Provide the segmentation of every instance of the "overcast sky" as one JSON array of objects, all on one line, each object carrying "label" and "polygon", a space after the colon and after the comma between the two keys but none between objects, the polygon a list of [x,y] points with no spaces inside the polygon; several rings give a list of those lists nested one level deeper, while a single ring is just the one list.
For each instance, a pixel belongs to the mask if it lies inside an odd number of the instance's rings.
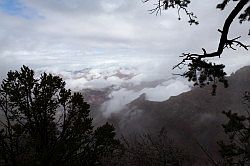
[{"label": "overcast sky", "polygon": [[[222,27],[225,18],[232,8],[228,7],[225,11],[220,11],[216,9],[217,0],[205,0],[192,2],[189,9],[195,12],[198,17],[200,24],[197,26],[191,26],[187,23],[185,14],[182,14],[182,20],[178,22],[178,16],[176,10],[163,12],[161,16],[150,15],[148,9],[152,8],[152,4],[145,4],[140,0],[0,0],[0,66],[1,76],[8,70],[20,67],[23,63],[34,68],[47,67],[57,68],[57,70],[76,69],[81,69],[89,66],[100,65],[114,65],[149,66],[163,72],[170,71],[173,65],[180,61],[179,55],[183,52],[202,52],[200,48],[205,48],[209,51],[214,51],[217,47],[219,36],[217,29]],[[240,49],[236,51],[226,51],[220,60],[226,63],[228,71],[233,71],[242,66],[250,64],[249,52]],[[231,29],[229,36],[233,38],[242,35],[242,40],[249,44],[249,36],[247,36],[249,23],[245,23],[241,26],[236,19]]]}]

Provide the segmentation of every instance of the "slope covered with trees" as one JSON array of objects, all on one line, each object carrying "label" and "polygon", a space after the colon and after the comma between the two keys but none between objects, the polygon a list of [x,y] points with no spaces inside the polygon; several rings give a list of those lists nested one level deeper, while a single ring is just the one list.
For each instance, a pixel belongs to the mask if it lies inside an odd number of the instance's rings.
[{"label": "slope covered with trees", "polygon": [[110,120],[116,123],[118,133],[123,133],[145,132],[150,131],[154,134],[158,132],[163,126],[167,130],[169,135],[173,138],[178,145],[183,145],[192,151],[198,158],[202,157],[207,158],[199,147],[196,142],[197,141],[212,154],[220,159],[219,148],[216,141],[228,139],[221,125],[227,123],[228,118],[222,114],[222,111],[228,111],[230,110],[234,113],[238,113],[238,115],[246,115],[245,109],[246,111],[248,109],[244,103],[244,99],[243,99],[245,92],[250,90],[250,67],[248,66],[239,70],[227,78],[229,82],[230,86],[226,89],[221,86],[218,87],[216,96],[210,96],[210,86],[202,88],[195,88],[188,92],[182,94],[178,96],[172,97],[168,100],[162,102],[148,101],[147,96],[143,95],[132,102],[121,112],[116,115],[114,113]]}]

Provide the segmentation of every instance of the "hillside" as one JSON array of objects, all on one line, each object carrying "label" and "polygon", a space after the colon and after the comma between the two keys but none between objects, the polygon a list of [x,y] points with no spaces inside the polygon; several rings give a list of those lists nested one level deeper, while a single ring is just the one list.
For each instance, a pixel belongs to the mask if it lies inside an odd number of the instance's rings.
[{"label": "hillside", "polygon": [[250,91],[250,66],[246,67],[242,68],[227,78],[229,82],[229,87],[225,89],[224,87],[220,86],[218,87],[216,96],[211,96],[211,87],[199,88],[195,88],[188,92],[182,94],[178,96],[172,97],[168,100],[161,102],[148,101],[145,94],[128,104],[124,110],[118,113],[112,114],[110,121],[114,122],[117,127],[118,132],[123,133],[138,133],[148,131],[157,132],[163,127],[167,129],[169,133],[175,140],[177,142],[188,147],[197,152],[197,148],[196,140],[209,150],[210,153],[215,154],[217,153],[217,146],[216,142],[224,137],[223,130],[221,126],[226,120],[224,115],[220,112],[230,110],[243,113],[247,106],[244,102],[243,97],[245,91]]}]

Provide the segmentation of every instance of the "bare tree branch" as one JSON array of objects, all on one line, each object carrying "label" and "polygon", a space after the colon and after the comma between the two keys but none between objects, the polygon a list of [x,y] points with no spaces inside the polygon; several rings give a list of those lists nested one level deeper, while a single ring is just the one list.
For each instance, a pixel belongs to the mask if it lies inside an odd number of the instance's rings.
[{"label": "bare tree branch", "polygon": [[215,52],[209,53],[208,54],[204,48],[202,49],[204,54],[185,53],[182,54],[184,55],[179,57],[184,57],[182,61],[178,64],[173,67],[173,69],[182,65],[187,61],[191,61],[196,60],[200,61],[201,59],[215,57],[220,57],[223,52],[224,49],[226,48],[230,48],[235,50],[236,49],[232,47],[235,45],[236,46],[242,47],[247,50],[248,50],[249,45],[246,45],[239,41],[237,40],[241,37],[237,37],[233,39],[229,40],[228,37],[228,33],[231,25],[233,21],[240,12],[249,1],[250,0],[240,0],[236,6],[229,15],[226,20],[223,27],[223,30],[218,30],[221,34],[220,40],[218,48]]},{"label": "bare tree branch", "polygon": [[194,14],[193,12],[189,12],[187,9],[187,7],[190,2],[189,0],[142,0],[143,3],[152,2],[156,2],[152,5],[154,6],[153,8],[149,10],[150,14],[156,13],[154,14],[159,15],[161,15],[161,11],[164,10],[166,10],[170,8],[175,8],[177,9],[178,17],[179,21],[181,19],[180,12],[180,11],[184,11],[187,16],[188,16],[189,20],[190,21],[188,21],[190,25],[195,24],[197,25],[198,23],[197,18]]}]

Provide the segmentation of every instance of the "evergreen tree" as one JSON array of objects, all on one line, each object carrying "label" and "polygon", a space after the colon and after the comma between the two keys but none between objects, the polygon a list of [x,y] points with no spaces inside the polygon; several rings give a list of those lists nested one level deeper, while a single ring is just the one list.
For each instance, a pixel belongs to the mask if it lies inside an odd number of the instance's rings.
[{"label": "evergreen tree", "polygon": [[[220,147],[220,152],[224,160],[224,165],[229,166],[242,166],[249,165],[250,163],[250,115],[248,110],[247,109],[247,114],[243,115],[240,115],[236,113],[232,113],[231,111],[225,112],[224,110],[223,114],[225,114],[228,119],[229,119],[227,123],[223,125],[224,130],[227,135],[228,135],[229,139],[230,140],[226,140],[220,141],[218,143]],[[245,96],[246,102],[250,102],[250,95],[246,92]],[[249,106],[248,109],[250,108]]]},{"label": "evergreen tree", "polygon": [[8,72],[7,78],[3,80],[0,91],[0,164],[7,165],[67,165],[96,165],[100,164],[102,156],[111,154],[119,144],[119,141],[115,139],[114,127],[108,123],[94,130],[92,123],[92,119],[89,115],[90,111],[90,106],[84,101],[83,96],[79,93],[73,93],[65,88],[65,82],[59,77],[44,73],[37,80],[34,76],[34,71],[23,65],[20,71],[12,71]]}]

